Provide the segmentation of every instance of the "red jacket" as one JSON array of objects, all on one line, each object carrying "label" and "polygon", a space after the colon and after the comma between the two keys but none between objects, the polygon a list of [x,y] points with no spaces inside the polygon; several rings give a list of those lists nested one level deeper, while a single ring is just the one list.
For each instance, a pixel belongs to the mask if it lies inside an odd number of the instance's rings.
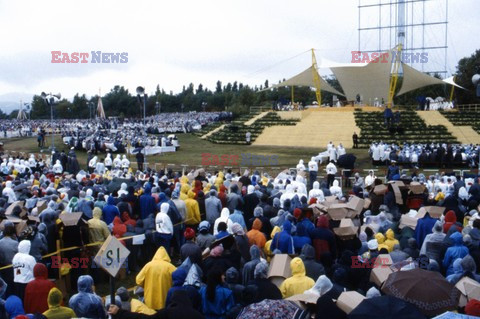
[{"label": "red jacket", "polygon": [[[444,219],[445,223],[443,227],[444,234],[445,233],[447,233],[453,224],[454,225],[457,221],[457,220],[455,212],[453,210],[449,210],[446,214]],[[462,231],[462,227],[458,227],[458,226],[456,227],[461,229],[459,230]]]},{"label": "red jacket", "polygon": [[52,281],[48,280],[48,272],[47,268],[44,264],[38,263],[35,266],[33,271],[35,279],[28,283],[25,290],[24,302],[25,308],[25,313],[43,313],[49,309],[47,301],[48,295],[51,289],[55,287],[55,285]]}]

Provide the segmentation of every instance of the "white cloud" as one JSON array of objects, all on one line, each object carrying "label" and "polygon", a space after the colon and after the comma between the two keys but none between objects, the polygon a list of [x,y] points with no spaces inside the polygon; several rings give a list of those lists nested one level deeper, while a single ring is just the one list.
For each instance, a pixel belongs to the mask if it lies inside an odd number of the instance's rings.
[{"label": "white cloud", "polygon": [[[144,85],[150,93],[158,83],[164,90],[177,92],[191,82],[214,89],[217,79],[224,83],[236,80],[252,85],[261,85],[267,78],[272,83],[297,73],[310,65],[310,56],[308,52],[293,59],[279,63],[311,48],[319,49],[316,54],[338,62],[348,62],[351,57],[350,51],[357,49],[358,0],[332,1],[328,0],[228,1],[213,0],[201,1],[134,1],[119,0],[70,2],[57,0],[53,1],[0,1],[0,35],[3,49],[0,53],[0,93],[19,92],[37,93],[46,90],[60,91],[65,96],[71,98],[76,92],[85,93],[89,96],[97,94],[100,86],[104,93],[118,83],[133,91],[137,85]],[[472,39],[480,21],[476,2],[472,0],[450,1],[450,40],[452,51],[449,55],[449,66],[452,72],[459,58],[474,53],[476,43]],[[123,65],[64,64],[58,65],[50,63],[52,49],[67,52],[89,52],[96,49],[105,52],[128,52],[128,63]],[[465,26],[472,31],[471,36]]]}]

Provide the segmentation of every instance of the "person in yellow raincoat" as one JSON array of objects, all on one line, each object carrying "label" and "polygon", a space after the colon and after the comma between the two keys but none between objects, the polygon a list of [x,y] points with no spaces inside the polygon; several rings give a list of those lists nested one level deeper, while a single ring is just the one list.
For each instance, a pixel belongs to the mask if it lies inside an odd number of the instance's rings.
[{"label": "person in yellow raincoat", "polygon": [[77,317],[74,311],[70,308],[62,306],[63,298],[62,292],[57,288],[53,287],[49,292],[47,299],[49,309],[42,314],[49,319],[64,318],[73,318]]},{"label": "person in yellow raincoat", "polygon": [[177,268],[171,264],[171,260],[164,247],[159,247],[152,260],[145,265],[136,277],[136,284],[144,288],[144,302],[146,306],[152,309],[157,310],[164,308],[167,294],[172,285],[172,274]]},{"label": "person in yellow raincoat", "polygon": [[382,233],[379,233],[375,234],[375,239],[377,240],[378,244],[378,248],[379,252],[382,248],[384,248],[388,250],[388,246],[385,243],[385,237]]},{"label": "person in yellow raincoat", "polygon": [[187,176],[185,175],[184,175],[180,178],[180,182],[182,185],[187,184],[187,185],[189,184],[189,180]]},{"label": "person in yellow raincoat", "polygon": [[315,283],[315,281],[309,277],[306,276],[305,268],[303,262],[299,257],[295,257],[290,263],[292,273],[292,277],[286,279],[280,286],[280,290],[284,299],[295,295],[304,293],[307,290],[313,287]]},{"label": "person in yellow raincoat", "polygon": [[394,233],[392,229],[388,229],[386,232],[386,239],[384,243],[386,245],[387,245],[389,253],[393,251],[395,245],[398,244],[398,245],[400,244],[398,240],[396,239],[395,238]]},{"label": "person in yellow raincoat", "polygon": [[195,198],[195,194],[192,190],[188,190],[188,197],[185,201],[186,206],[187,214],[185,222],[187,226],[194,226],[191,228],[193,228],[201,222],[201,218],[199,206],[198,202],[193,198]]},{"label": "person in yellow raincoat", "polygon": [[218,190],[219,190],[221,185],[223,185],[224,181],[224,174],[223,172],[219,172],[216,179],[215,178],[214,184],[217,189]]},{"label": "person in yellow raincoat", "polygon": [[281,228],[277,226],[275,226],[272,231],[270,237],[273,238],[266,242],[266,243],[263,249],[266,257],[267,261],[270,262],[274,255],[270,248],[271,246],[272,241],[276,233],[280,232],[281,230]]},{"label": "person in yellow raincoat", "polygon": [[180,195],[180,199],[186,201],[184,200],[188,199],[188,192],[191,188],[189,184],[182,184],[181,187]]},{"label": "person in yellow raincoat", "polygon": [[110,234],[109,229],[107,225],[102,219],[102,210],[96,206],[93,210],[93,218],[88,220],[89,238],[91,243],[99,242],[103,242],[107,239]]}]

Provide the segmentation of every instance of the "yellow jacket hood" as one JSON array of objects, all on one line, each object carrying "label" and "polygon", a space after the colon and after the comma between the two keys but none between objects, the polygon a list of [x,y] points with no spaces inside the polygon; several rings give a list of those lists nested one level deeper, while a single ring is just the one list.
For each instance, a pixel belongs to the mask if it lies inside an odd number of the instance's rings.
[{"label": "yellow jacket hood", "polygon": [[163,246],[159,248],[158,249],[153,258],[153,260],[158,261],[162,261],[169,262],[170,264],[171,260],[168,254]]},{"label": "yellow jacket hood", "polygon": [[380,233],[376,233],[378,234],[375,234],[375,239],[377,240],[378,244],[380,244],[384,243],[385,239],[384,235]]},{"label": "yellow jacket hood", "polygon": [[291,270],[292,272],[292,276],[305,276],[305,267],[303,261],[299,257],[295,257],[290,263]]},{"label": "yellow jacket hood", "polygon": [[395,239],[393,230],[392,229],[388,229],[386,233],[386,238],[390,240],[394,240]]}]

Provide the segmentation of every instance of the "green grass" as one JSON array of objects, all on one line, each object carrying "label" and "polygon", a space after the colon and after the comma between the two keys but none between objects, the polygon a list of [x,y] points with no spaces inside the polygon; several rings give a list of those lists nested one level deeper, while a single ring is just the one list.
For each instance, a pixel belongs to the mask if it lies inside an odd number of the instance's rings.
[{"label": "green grass", "polygon": [[[270,156],[274,155],[278,156],[278,165],[274,166],[270,166],[262,165],[260,171],[266,171],[274,175],[280,171],[292,167],[296,167],[299,159],[303,159],[306,166],[312,156],[324,151],[326,148],[319,149],[315,148],[242,145],[220,144],[215,144],[196,136],[193,134],[177,134],[181,148],[176,152],[162,155],[148,156],[146,160],[152,168],[158,162],[157,168],[170,167],[175,170],[181,170],[183,165],[187,165],[187,169],[193,169],[202,165],[202,153],[209,153],[219,157],[224,154],[231,155],[238,155],[240,164],[241,153],[248,153],[256,155]],[[5,150],[30,153],[40,153],[37,143],[36,138],[16,138],[14,139],[2,139]],[[373,168],[369,158],[367,149],[348,149],[347,152],[354,154],[357,158],[355,167],[363,174],[363,170]],[[77,157],[81,167],[86,168],[86,160],[87,156],[86,152],[81,151],[77,151]],[[58,149],[68,151],[68,147],[63,144],[60,137],[55,137],[55,144]],[[386,166],[380,166],[376,176],[385,176]],[[223,166],[217,167],[204,167],[209,171],[213,171]],[[324,175],[324,164],[320,169],[319,175]],[[47,147],[51,144],[51,139],[47,138],[46,143]],[[136,161],[134,156],[129,156],[132,162]],[[240,166],[235,166],[232,170],[237,171]],[[452,171],[452,169],[443,169],[439,171]],[[101,159],[106,154],[99,154]],[[425,172],[427,176],[432,172]],[[43,150],[48,154],[48,150]]]},{"label": "green grass", "polygon": [[[298,147],[288,147],[243,145],[215,144],[191,134],[177,134],[181,148],[177,152],[171,153],[166,153],[162,155],[149,156],[145,159],[150,163],[150,167],[153,167],[153,163],[159,163],[162,168],[169,164],[174,164],[173,169],[181,169],[181,165],[188,165],[190,169],[202,165],[202,153],[208,153],[219,156],[224,154],[231,155],[238,155],[240,159],[242,153],[248,153],[256,155],[270,156],[274,155],[278,156],[278,165],[274,167],[269,168],[264,165],[266,171],[276,171],[291,167],[295,167],[300,159],[303,159],[306,165],[312,156],[314,156],[325,149]],[[30,153],[41,153],[37,145],[36,137],[28,138],[2,139],[5,150]],[[357,156],[357,163],[360,168],[370,168],[367,150],[361,149],[359,150],[347,150]],[[76,151],[80,166],[86,168],[86,152],[80,151]],[[68,151],[68,147],[63,144],[59,136],[55,138],[56,149]],[[51,139],[47,137],[46,142],[47,147],[51,144]],[[130,161],[135,162],[135,156],[130,156]],[[106,156],[101,153],[100,157]],[[48,150],[43,151],[48,154]]]}]

